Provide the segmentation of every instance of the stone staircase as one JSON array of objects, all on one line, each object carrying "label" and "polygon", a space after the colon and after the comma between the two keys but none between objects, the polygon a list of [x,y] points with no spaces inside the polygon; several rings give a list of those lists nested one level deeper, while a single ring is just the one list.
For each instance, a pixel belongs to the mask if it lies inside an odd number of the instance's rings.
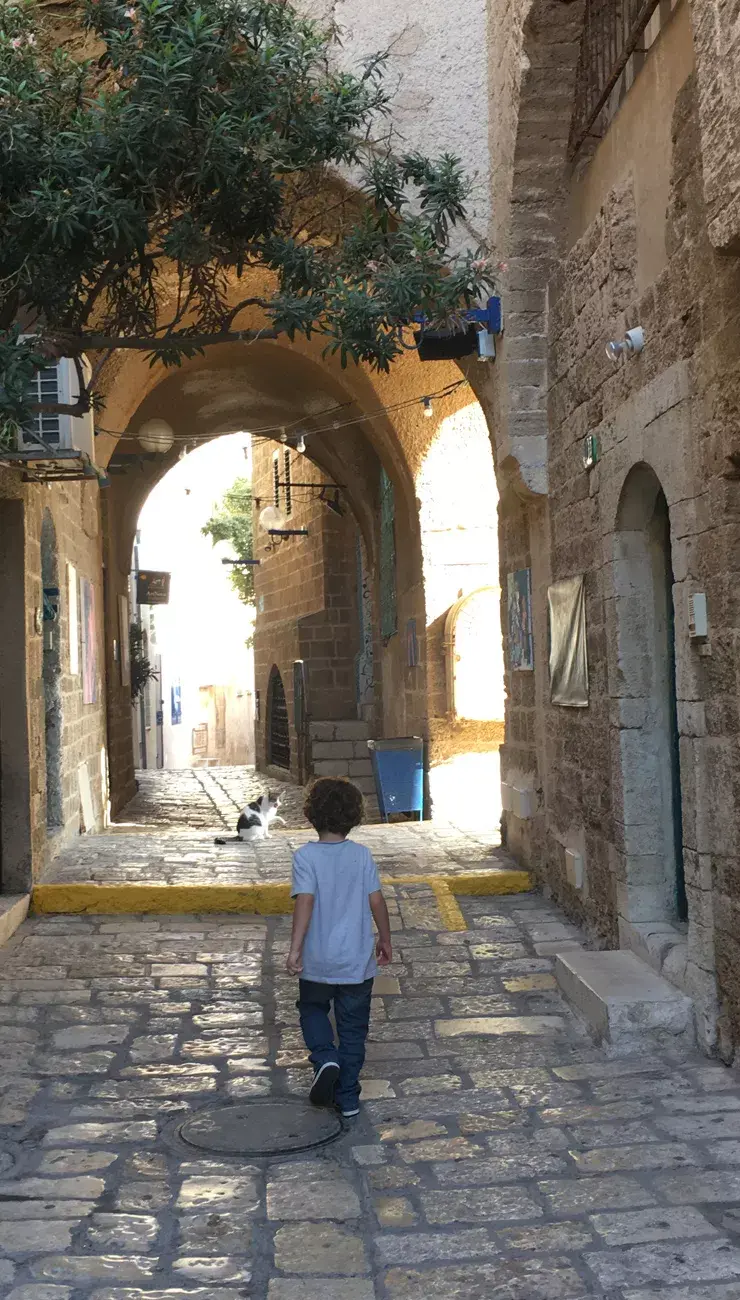
[{"label": "stone staircase", "polygon": [[333,721],[316,721],[309,724],[310,763],[314,776],[340,776],[349,778],[362,792],[365,798],[367,822],[376,822],[380,820],[370,755],[368,748],[369,728],[367,723],[354,719]]}]

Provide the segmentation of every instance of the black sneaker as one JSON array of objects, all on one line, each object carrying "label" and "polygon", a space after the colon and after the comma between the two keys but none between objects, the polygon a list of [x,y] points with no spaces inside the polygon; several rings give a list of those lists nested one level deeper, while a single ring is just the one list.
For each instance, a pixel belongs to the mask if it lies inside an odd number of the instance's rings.
[{"label": "black sneaker", "polygon": [[327,1106],[333,1103],[334,1092],[340,1073],[340,1066],[335,1062],[327,1062],[316,1071],[309,1095],[309,1099],[312,1104],[319,1106]]}]

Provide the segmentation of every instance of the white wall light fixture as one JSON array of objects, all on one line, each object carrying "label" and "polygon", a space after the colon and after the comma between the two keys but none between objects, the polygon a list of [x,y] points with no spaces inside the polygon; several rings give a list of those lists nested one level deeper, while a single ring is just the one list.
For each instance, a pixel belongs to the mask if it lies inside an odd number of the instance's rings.
[{"label": "white wall light fixture", "polygon": [[707,598],[705,593],[694,593],[689,599],[689,635],[692,640],[706,640],[708,636],[708,617]]},{"label": "white wall light fixture", "polygon": [[611,340],[606,345],[606,355],[615,365],[623,358],[629,358],[638,354],[645,348],[645,335],[642,327],[638,326],[628,330],[623,340]]}]

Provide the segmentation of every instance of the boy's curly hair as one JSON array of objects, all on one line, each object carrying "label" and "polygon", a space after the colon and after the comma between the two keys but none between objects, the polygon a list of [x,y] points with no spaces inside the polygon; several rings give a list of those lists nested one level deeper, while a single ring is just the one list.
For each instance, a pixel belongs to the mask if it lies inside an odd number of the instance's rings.
[{"label": "boy's curly hair", "polygon": [[364,806],[362,793],[352,782],[343,778],[323,777],[314,781],[310,787],[304,806],[304,815],[318,833],[327,832],[346,835],[363,820]]}]

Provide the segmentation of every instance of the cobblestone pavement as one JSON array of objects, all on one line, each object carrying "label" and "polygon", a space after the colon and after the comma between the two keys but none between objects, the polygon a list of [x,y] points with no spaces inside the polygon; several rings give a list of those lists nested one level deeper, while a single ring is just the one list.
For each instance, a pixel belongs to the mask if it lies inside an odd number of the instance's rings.
[{"label": "cobblestone pavement", "polygon": [[[154,883],[186,884],[288,881],[293,850],[315,834],[302,819],[303,788],[284,786],[285,804],[280,806],[290,826],[273,831],[269,839],[255,844],[232,842],[217,847],[213,836],[233,835],[239,813],[246,803],[269,788],[264,778],[247,767],[139,773],[140,791],[107,834],[82,837],[53,860],[44,877],[45,882]],[[440,822],[406,822],[358,828],[355,837],[369,846],[385,875],[444,874],[511,865],[509,858],[499,850],[499,827],[467,829]]]},{"label": "cobblestone pavement", "polygon": [[462,900],[468,932],[442,932],[432,892],[425,886],[389,887],[398,963],[377,983],[361,1117],[338,1141],[311,1155],[271,1160],[208,1158],[178,1145],[173,1129],[194,1109],[251,1098],[304,1094],[308,1081],[294,1007],[295,983],[283,973],[289,918],[40,918],[28,921],[0,954],[0,1038],[4,1060],[0,1101],[0,1294],[6,1300],[512,1300],[740,1300],[740,1076],[679,1047],[648,1050],[629,1060],[608,1061],[583,1035],[553,987],[552,953],[579,935],[537,896]]},{"label": "cobblestone pavement", "polygon": [[143,770],[137,772],[138,793],[121,814],[120,823],[127,831],[133,826],[179,834],[185,827],[214,829],[218,833],[226,830],[233,835],[239,814],[248,803],[268,791],[279,793],[282,801],[280,812],[289,827],[305,829],[306,825],[302,810],[306,789],[287,783],[282,783],[255,772],[254,767],[233,766],[195,769],[165,770]]}]

